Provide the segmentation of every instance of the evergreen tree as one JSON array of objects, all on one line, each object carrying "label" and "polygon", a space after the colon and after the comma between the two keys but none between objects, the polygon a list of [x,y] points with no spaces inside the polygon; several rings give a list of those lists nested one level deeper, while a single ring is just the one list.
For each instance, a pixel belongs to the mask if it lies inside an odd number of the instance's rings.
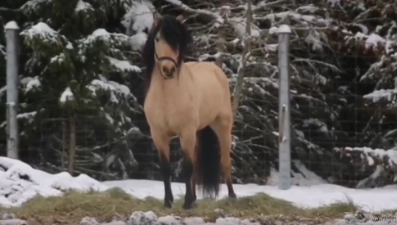
[{"label": "evergreen tree", "polygon": [[21,127],[21,148],[25,151],[39,151],[46,161],[44,166],[59,170],[68,168],[69,172],[87,172],[86,169],[99,170],[97,176],[102,176],[101,172],[108,161],[111,151],[122,151],[127,157],[124,161],[134,162],[132,151],[124,139],[133,135],[133,139],[139,138],[140,132],[133,122],[134,115],[142,112],[136,98],[125,84],[129,77],[135,76],[140,72],[140,68],[127,61],[128,53],[131,49],[126,35],[119,33],[117,29],[108,32],[106,28],[112,26],[110,18],[117,10],[126,10],[128,5],[115,4],[110,1],[101,1],[95,0],[89,1],[75,0],[71,1],[51,0],[32,0],[23,5],[19,10],[28,18],[21,33],[25,47],[24,52],[28,58],[25,64],[22,79],[20,117],[30,118]]}]

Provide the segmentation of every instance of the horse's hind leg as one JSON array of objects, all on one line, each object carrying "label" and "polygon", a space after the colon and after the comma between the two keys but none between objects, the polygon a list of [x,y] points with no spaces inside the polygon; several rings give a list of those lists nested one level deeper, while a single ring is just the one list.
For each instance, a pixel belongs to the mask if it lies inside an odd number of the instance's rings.
[{"label": "horse's hind leg", "polygon": [[163,179],[164,185],[165,196],[164,199],[164,207],[169,208],[171,208],[173,201],[173,196],[171,188],[171,173],[170,154],[169,139],[164,135],[153,130],[151,130],[151,135],[158,152]]},{"label": "horse's hind leg", "polygon": [[215,132],[218,138],[220,146],[221,157],[221,161],[222,173],[225,180],[226,186],[227,184],[228,194],[229,198],[237,198],[232,184],[231,167],[231,159],[230,155],[232,138],[231,140],[232,121],[234,121],[229,117],[226,116],[225,118],[219,116],[210,126]]},{"label": "horse's hind leg", "polygon": [[184,155],[184,162],[183,166],[185,182],[186,186],[185,199],[183,207],[185,209],[191,209],[193,204],[196,199],[195,186],[194,177],[193,179],[194,165],[194,154],[196,142],[196,133],[194,129],[188,129],[181,133],[180,140],[181,145]]}]

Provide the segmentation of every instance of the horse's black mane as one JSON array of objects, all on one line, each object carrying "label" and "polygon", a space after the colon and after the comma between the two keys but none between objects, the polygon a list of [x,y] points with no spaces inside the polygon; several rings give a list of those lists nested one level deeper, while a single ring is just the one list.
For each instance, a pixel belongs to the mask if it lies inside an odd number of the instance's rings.
[{"label": "horse's black mane", "polygon": [[156,27],[152,27],[152,28],[149,32],[148,37],[142,52],[143,60],[146,70],[144,78],[145,86],[145,96],[150,84],[153,71],[155,64],[154,54],[155,48],[154,41],[157,33],[160,32],[162,37],[169,44],[173,50],[179,50],[179,56],[177,60],[177,64],[179,67],[183,60],[188,53],[191,42],[192,43],[193,39],[190,33],[182,23],[178,21],[174,16],[164,15],[158,22]]}]

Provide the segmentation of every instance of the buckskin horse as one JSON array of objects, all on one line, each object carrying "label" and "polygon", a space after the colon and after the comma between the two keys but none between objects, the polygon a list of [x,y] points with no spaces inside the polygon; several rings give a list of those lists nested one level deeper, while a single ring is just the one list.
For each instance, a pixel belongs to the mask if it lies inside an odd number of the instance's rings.
[{"label": "buckskin horse", "polygon": [[218,197],[220,179],[222,174],[228,189],[228,197],[237,198],[232,185],[231,168],[231,134],[233,123],[233,117],[231,103],[231,97],[228,79],[222,69],[212,62],[184,62],[184,58],[191,46],[193,39],[190,33],[178,18],[166,15],[162,16],[156,13],[154,17],[155,19],[142,52],[143,61],[146,66],[144,112],[150,128],[151,136],[158,152],[165,190],[164,207],[171,208],[174,199],[171,188],[170,141],[174,136],[179,138],[184,157],[183,164],[183,170],[186,187],[183,209],[190,209],[197,198],[195,187],[197,183],[202,189],[204,197]]}]

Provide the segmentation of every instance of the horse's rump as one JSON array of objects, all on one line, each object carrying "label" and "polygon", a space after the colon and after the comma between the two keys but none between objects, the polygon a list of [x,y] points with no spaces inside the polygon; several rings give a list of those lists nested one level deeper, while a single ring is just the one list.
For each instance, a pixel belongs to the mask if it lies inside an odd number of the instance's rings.
[{"label": "horse's rump", "polygon": [[209,62],[189,62],[184,64],[190,71],[192,78],[192,83],[195,90],[193,94],[197,95],[194,100],[198,101],[194,103],[199,111],[200,119],[200,124],[199,129],[201,129],[208,125],[212,123],[215,118],[221,114],[227,114],[229,111],[231,114],[231,108],[229,84],[228,79],[224,73],[216,64]]}]

